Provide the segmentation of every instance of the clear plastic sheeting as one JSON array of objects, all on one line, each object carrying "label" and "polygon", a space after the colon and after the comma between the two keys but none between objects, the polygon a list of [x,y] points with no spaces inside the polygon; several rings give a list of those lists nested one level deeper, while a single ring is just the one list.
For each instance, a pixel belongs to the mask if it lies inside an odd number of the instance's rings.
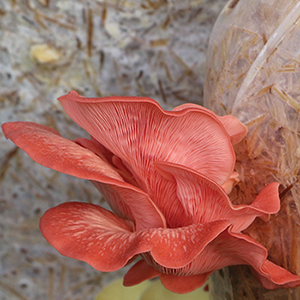
[{"label": "clear plastic sheeting", "polygon": [[[237,155],[236,169],[240,174],[241,182],[230,196],[234,203],[251,203],[259,191],[268,183],[278,181],[282,185],[280,190],[282,200],[281,211],[271,219],[267,224],[258,219],[246,232],[269,249],[269,259],[296,274],[300,275],[300,185],[299,181],[300,157],[300,141],[299,137],[300,105],[300,1],[284,0],[233,0],[228,2],[218,19],[213,30],[208,51],[206,80],[204,92],[204,105],[221,115],[232,114],[240,119],[248,128],[249,132],[244,141],[236,147]],[[289,296],[281,294],[281,299],[300,299],[300,288],[290,291]],[[257,299],[248,297],[233,299]]]}]

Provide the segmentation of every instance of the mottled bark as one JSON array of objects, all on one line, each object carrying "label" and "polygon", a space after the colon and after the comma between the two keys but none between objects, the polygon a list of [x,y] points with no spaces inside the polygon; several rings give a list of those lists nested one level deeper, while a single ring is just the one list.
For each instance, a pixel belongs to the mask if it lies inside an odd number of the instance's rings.
[{"label": "mottled bark", "polygon": [[[83,96],[101,96],[120,95],[147,96],[156,99],[167,109],[186,102],[202,103],[202,94],[205,72],[204,67],[208,40],[214,21],[227,0],[105,0],[0,0],[0,123],[8,121],[30,121],[47,125],[57,130],[66,138],[73,139],[86,134],[65,115],[56,98],[74,89]],[[99,273],[84,263],[60,256],[41,236],[38,228],[40,216],[49,208],[70,200],[106,205],[98,192],[90,183],[46,169],[35,163],[0,134],[0,278],[0,299],[50,299],[92,299],[107,282],[121,275],[120,273]]]}]

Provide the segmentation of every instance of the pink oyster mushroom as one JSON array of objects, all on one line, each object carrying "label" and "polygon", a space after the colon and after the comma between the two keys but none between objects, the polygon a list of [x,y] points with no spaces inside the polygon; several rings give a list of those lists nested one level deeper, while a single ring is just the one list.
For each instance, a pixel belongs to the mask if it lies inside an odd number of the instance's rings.
[{"label": "pink oyster mushroom", "polygon": [[138,256],[140,260],[125,274],[124,285],[131,286],[150,278],[159,277],[165,287],[174,292],[181,293],[189,292],[204,284],[210,273],[226,266],[242,264],[251,266],[257,277],[266,288],[288,288],[300,285],[300,278],[268,260],[268,252],[263,246],[242,232],[258,217],[268,221],[269,215],[280,211],[280,202],[277,183],[271,183],[264,188],[251,205],[233,205],[227,195],[239,178],[234,171],[235,155],[232,144],[238,143],[247,133],[245,126],[232,116],[219,117],[212,112],[198,105],[186,104],[177,107],[172,111],[165,111],[151,98],[128,97],[84,98],[73,91],[59,99],[67,114],[91,135],[91,139],[80,138],[74,141],[66,140],[50,127],[28,122],[16,122],[6,123],[2,126],[4,134],[39,164],[61,172],[92,181],[110,205],[112,212],[97,205],[77,202],[67,202],[50,209],[41,218],[40,229],[47,241],[63,255],[86,262],[99,271],[108,272],[118,270]]}]

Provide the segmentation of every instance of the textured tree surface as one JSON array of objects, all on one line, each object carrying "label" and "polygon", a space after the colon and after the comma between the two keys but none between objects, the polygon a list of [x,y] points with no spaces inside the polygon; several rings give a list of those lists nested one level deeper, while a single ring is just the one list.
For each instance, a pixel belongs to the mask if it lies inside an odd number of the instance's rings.
[{"label": "textured tree surface", "polygon": [[[233,0],[227,4],[216,23],[211,38],[208,52],[207,73],[204,95],[205,106],[221,115],[230,113],[239,118],[248,128],[249,132],[246,138],[237,148],[237,170],[240,174],[241,182],[230,196],[234,203],[251,203],[259,191],[267,184],[274,181],[281,182],[281,211],[267,223],[258,220],[245,232],[264,245],[269,251],[269,259],[293,273],[300,275],[300,185],[299,181],[300,155],[299,123],[300,119],[300,87],[299,83],[300,73],[300,2],[291,0]],[[227,299],[300,299],[300,288],[274,291],[267,291],[261,287],[244,267],[228,268],[225,273],[229,284],[226,291]],[[217,272],[213,275],[214,287],[218,293],[225,294],[217,282],[226,280]]]},{"label": "textured tree surface", "polygon": [[[74,89],[83,96],[135,95],[152,97],[169,109],[185,102],[202,103],[202,92],[204,79],[206,50],[211,29],[226,0],[68,0],[2,0],[0,4],[0,117],[1,123],[8,121],[31,121],[50,126],[56,129],[66,138],[72,139],[85,134],[64,113],[56,98]],[[47,209],[65,201],[74,200],[98,204],[104,202],[90,183],[42,167],[35,163],[24,153],[18,150],[0,134],[0,300],[40,300],[93,299],[107,282],[120,275],[116,273],[99,273],[86,264],[60,256],[44,239],[38,230],[39,218]]]}]

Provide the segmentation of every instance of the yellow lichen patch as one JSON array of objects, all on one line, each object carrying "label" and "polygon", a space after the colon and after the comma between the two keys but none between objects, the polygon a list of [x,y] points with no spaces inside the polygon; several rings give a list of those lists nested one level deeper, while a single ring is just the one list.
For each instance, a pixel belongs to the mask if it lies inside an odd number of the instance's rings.
[{"label": "yellow lichen patch", "polygon": [[151,46],[154,47],[166,46],[169,42],[171,40],[167,39],[158,39],[156,40],[151,40],[150,43]]},{"label": "yellow lichen patch", "polygon": [[30,50],[30,56],[31,58],[39,63],[44,64],[52,63],[56,62],[60,59],[61,55],[60,51],[53,47],[47,44],[36,44],[38,45],[33,45]]}]

